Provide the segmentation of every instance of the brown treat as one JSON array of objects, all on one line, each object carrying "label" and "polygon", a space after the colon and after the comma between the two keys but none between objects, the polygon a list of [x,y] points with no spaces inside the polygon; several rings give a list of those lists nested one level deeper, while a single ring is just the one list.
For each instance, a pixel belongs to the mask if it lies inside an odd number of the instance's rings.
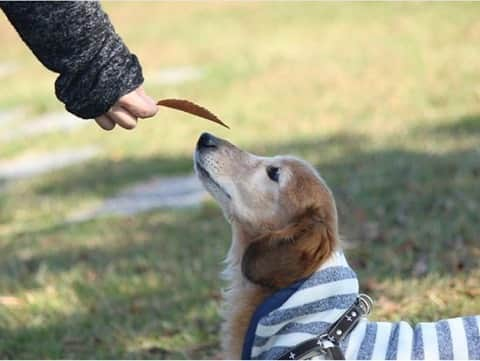
[{"label": "brown treat", "polygon": [[194,103],[190,101],[182,99],[162,99],[157,102],[157,105],[161,105],[167,107],[183,111],[215,122],[229,129],[230,129],[226,124],[221,121],[218,117],[205,108]]}]

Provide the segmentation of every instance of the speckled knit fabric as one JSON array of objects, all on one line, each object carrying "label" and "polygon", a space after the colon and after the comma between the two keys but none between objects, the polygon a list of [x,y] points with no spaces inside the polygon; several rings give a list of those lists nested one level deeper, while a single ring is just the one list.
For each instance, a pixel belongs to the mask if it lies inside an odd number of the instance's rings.
[{"label": "speckled knit fabric", "polygon": [[59,74],[55,84],[56,95],[65,105],[67,110],[83,118],[93,118],[106,112],[116,101],[121,96],[137,88],[143,81],[141,67],[135,55],[131,54],[115,31],[108,18],[97,2],[85,2],[0,2],[0,6],[21,37],[44,66]]},{"label": "speckled knit fabric", "polygon": [[[255,359],[276,359],[293,348],[298,344],[326,332],[332,323],[336,321],[354,302],[358,295],[358,282],[355,272],[351,269],[342,253],[335,253],[319,270],[306,280],[280,305],[262,314],[256,325],[249,325],[254,334],[252,345],[244,346],[243,357]],[[480,359],[480,316],[470,316],[429,323],[420,323],[413,327],[405,322],[370,322],[364,317],[340,346],[347,359]],[[270,297],[276,298],[275,294]]]}]

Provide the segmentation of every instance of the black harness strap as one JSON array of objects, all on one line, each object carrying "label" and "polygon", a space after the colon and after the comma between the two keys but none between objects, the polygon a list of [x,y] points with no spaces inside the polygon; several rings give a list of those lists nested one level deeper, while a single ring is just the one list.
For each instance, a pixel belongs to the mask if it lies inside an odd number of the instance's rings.
[{"label": "black harness strap", "polygon": [[350,308],[334,323],[331,326],[326,333],[311,339],[305,341],[299,344],[292,349],[282,355],[278,360],[291,360],[310,359],[316,356],[322,355],[328,359],[339,360],[344,360],[345,358],[340,346],[340,342],[353,330],[363,316],[368,315],[371,311],[373,303],[372,299],[367,295],[361,294]]}]

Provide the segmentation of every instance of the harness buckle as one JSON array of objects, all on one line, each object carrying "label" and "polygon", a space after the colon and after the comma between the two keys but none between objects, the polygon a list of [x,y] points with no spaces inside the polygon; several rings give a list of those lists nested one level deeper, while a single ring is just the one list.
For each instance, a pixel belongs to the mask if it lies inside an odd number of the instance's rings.
[{"label": "harness buckle", "polygon": [[334,344],[335,340],[332,339],[328,334],[329,333],[325,333],[317,337],[317,345],[323,349],[325,349],[336,346]]},{"label": "harness buckle", "polygon": [[360,294],[352,306],[335,322],[331,326],[326,332],[316,337],[303,342],[298,345],[279,358],[279,359],[284,360],[310,359],[319,355],[323,355],[326,359],[339,360],[344,360],[345,357],[340,347],[340,343],[357,325],[361,318],[369,314],[373,307],[373,301],[367,294]]}]

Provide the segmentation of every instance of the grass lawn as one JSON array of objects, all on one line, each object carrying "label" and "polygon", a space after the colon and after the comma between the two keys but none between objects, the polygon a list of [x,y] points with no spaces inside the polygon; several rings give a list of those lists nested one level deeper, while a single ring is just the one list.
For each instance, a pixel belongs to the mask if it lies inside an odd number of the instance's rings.
[{"label": "grass lawn", "polygon": [[[196,208],[181,210],[158,210],[130,217],[108,217],[77,224],[65,223],[65,216],[114,194],[127,185],[159,175],[187,174],[192,171],[191,156],[197,136],[204,130],[226,137],[243,148],[264,155],[287,153],[299,155],[314,164],[334,190],[338,203],[348,257],[360,276],[362,289],[376,298],[375,319],[425,321],[480,312],[480,73],[478,65],[478,45],[480,41],[480,4],[410,3],[377,4],[276,3],[105,3],[105,7],[120,34],[143,63],[147,91],[155,97],[185,97],[209,107],[231,126],[231,131],[163,108],[156,118],[142,121],[135,131],[102,132],[94,123],[66,134],[55,133],[0,143],[0,160],[85,146],[98,146],[102,153],[88,162],[17,182],[0,194],[0,358],[208,358],[218,352],[220,270],[230,239],[229,229],[212,200]],[[9,127],[21,126],[34,116],[63,109],[53,96],[54,75],[43,68],[29,52],[4,17],[0,17],[0,63],[17,64],[18,71],[1,79],[0,111],[22,107],[25,113]],[[195,66],[203,71],[203,78],[178,85],[159,85],[151,81],[160,67]]]}]

